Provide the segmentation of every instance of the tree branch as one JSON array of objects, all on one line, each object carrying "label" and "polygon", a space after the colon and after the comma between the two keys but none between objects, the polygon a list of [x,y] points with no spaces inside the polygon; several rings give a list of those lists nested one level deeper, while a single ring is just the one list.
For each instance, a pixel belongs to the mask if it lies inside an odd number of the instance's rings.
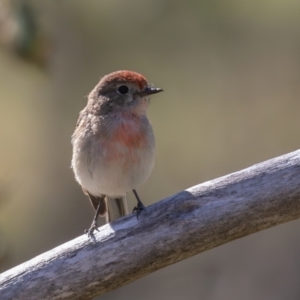
[{"label": "tree branch", "polygon": [[16,299],[88,299],[107,292],[131,282],[159,269],[204,251],[241,237],[300,217],[300,150],[269,160],[238,172],[195,186],[147,207],[140,215],[138,221],[136,216],[130,215],[99,228],[93,241],[84,235],[47,252],[0,275],[0,290],[1,300]]}]

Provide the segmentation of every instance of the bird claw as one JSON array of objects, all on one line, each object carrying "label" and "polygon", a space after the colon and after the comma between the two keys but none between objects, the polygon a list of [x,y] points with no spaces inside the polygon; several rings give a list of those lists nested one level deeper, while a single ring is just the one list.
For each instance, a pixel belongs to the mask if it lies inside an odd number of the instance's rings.
[{"label": "bird claw", "polygon": [[97,231],[99,231],[98,228],[97,224],[94,220],[89,229],[84,230],[84,233],[88,235],[87,236],[90,238],[93,238],[95,229]]},{"label": "bird claw", "polygon": [[146,209],[142,202],[138,202],[137,206],[135,208],[134,206],[133,213],[137,212],[136,213],[137,219],[138,219],[139,214],[144,210]]}]

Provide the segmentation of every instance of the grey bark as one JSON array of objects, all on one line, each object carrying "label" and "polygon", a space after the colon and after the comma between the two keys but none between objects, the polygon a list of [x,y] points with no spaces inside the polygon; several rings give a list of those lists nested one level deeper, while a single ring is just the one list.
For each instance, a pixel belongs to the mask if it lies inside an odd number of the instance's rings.
[{"label": "grey bark", "polygon": [[241,237],[300,217],[300,150],[266,161],[243,170],[190,188],[147,207],[140,215],[138,221],[136,216],[129,215],[99,228],[93,240],[84,235],[64,244],[14,268],[5,272],[0,275],[0,300],[16,299],[89,299],[127,284],[159,269],[207,250]]}]

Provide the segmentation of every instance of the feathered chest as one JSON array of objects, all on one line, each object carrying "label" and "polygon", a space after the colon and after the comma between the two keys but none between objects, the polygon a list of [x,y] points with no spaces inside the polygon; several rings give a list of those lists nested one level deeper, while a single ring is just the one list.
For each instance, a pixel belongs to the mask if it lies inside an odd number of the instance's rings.
[{"label": "feathered chest", "polygon": [[109,143],[117,143],[121,144],[125,147],[136,147],[140,148],[146,146],[148,140],[147,136],[149,128],[145,122],[131,118],[127,118],[129,119],[122,120],[118,122],[111,128],[111,132],[109,132],[108,139]]},{"label": "feathered chest", "polygon": [[114,159],[121,157],[132,159],[137,159],[142,156],[147,154],[149,151],[153,152],[154,146],[154,139],[152,129],[150,124],[147,118],[131,116],[126,115],[109,122],[101,126],[105,126],[102,130],[102,135],[100,132],[100,147],[102,148],[104,156],[109,160]]}]

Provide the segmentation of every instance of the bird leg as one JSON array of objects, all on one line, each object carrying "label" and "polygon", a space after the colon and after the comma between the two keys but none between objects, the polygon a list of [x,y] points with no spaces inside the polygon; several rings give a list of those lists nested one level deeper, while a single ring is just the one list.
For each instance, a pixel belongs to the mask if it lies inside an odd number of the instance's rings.
[{"label": "bird leg", "polygon": [[89,229],[84,231],[88,236],[88,237],[92,237],[93,235],[94,230],[100,231],[98,229],[97,221],[99,213],[101,209],[101,206],[103,201],[99,201],[99,203],[94,217],[91,225]]},{"label": "bird leg", "polygon": [[133,212],[133,213],[136,212],[137,218],[137,220],[139,215],[144,209],[145,211],[145,207],[141,201],[135,189],[133,189],[133,192],[137,200],[137,206],[134,207]]}]

